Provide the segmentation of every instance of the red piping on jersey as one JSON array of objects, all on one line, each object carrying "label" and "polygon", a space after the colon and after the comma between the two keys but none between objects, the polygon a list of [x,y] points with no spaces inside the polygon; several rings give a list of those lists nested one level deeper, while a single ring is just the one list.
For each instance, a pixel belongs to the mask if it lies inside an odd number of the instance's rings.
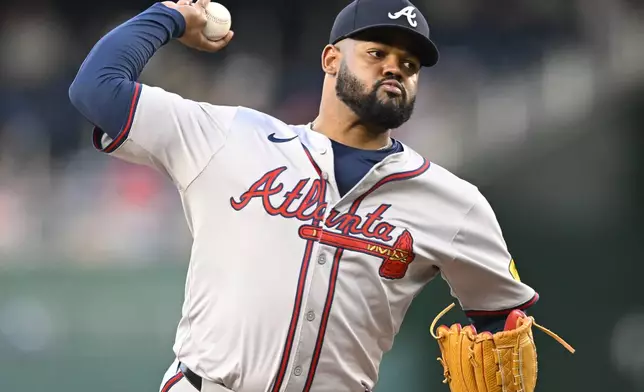
[{"label": "red piping on jersey", "polygon": [[[316,343],[307,379],[303,392],[309,392],[311,388],[312,384],[319,361],[333,300],[339,269],[340,262],[344,249],[339,247],[335,252],[327,296]],[[430,162],[424,158],[422,166],[412,171],[396,173],[385,177],[378,182],[354,201],[349,211],[350,214],[355,214],[361,203],[367,196],[385,184],[394,181],[406,180],[414,178],[429,170]],[[323,231],[322,236],[325,235]]]},{"label": "red piping on jersey", "polygon": [[135,88],[130,106],[126,123],[124,127],[118,135],[116,139],[112,140],[109,145],[104,148],[101,145],[101,139],[104,132],[98,128],[94,128],[93,137],[93,143],[96,148],[106,153],[110,153],[114,151],[126,140],[132,126],[135,112],[140,97],[141,89],[141,83],[135,83]]},{"label": "red piping on jersey", "polygon": [[[298,282],[297,291],[286,341],[284,346],[284,350],[280,362],[280,364],[271,392],[277,392],[281,388],[289,362],[294,339],[300,315],[306,279],[313,249],[316,239],[312,239],[307,241],[299,277]],[[321,187],[319,203],[325,203],[326,187],[326,183],[321,177],[321,171],[319,167],[313,159],[310,153],[306,147],[302,145],[307,156],[320,178],[321,183]],[[319,220],[313,219],[311,225],[321,227]]]},{"label": "red piping on jersey", "polygon": [[343,249],[339,248],[335,252],[329,285],[324,309],[313,355],[305,386],[304,387],[303,392],[308,392],[311,387],[319,360],[330,313],[331,308],[334,297],[335,290],[339,269],[340,260],[343,253]]},{"label": "red piping on jersey", "polygon": [[168,380],[161,390],[161,392],[167,392],[184,377],[183,373],[179,371],[178,373]]},{"label": "red piping on jersey", "polygon": [[[310,162],[316,171],[319,177],[321,178],[322,174],[320,167],[318,165],[312,157],[312,156],[307,147],[302,144],[302,146]],[[323,182],[324,184],[324,181],[325,180],[321,179]]]},{"label": "red piping on jersey", "polygon": [[524,310],[534,305],[539,299],[539,295],[535,291],[535,295],[528,301],[516,307],[501,310],[493,311],[479,311],[477,310],[465,311],[466,317],[487,316],[496,316],[507,315],[516,309]]},{"label": "red piping on jersey", "polygon": [[293,308],[292,315],[282,356],[279,369],[272,390],[273,392],[277,392],[280,388],[283,381],[290,357],[295,333],[300,315],[304,289],[307,274],[313,247],[315,241],[307,241],[299,277],[296,295]]},{"label": "red piping on jersey", "polygon": [[379,181],[366,192],[356,199],[353,204],[350,210],[350,213],[354,214],[362,201],[370,194],[379,188],[383,185],[389,182],[394,181],[407,180],[418,176],[422,174],[429,169],[430,161],[424,159],[422,164],[419,168],[412,171],[406,172],[402,172],[390,175],[385,177]]}]

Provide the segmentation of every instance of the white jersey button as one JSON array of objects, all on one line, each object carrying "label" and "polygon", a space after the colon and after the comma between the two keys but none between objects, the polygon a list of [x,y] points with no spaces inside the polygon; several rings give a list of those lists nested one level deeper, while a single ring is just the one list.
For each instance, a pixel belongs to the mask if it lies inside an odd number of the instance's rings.
[{"label": "white jersey button", "polygon": [[318,258],[318,264],[323,265],[326,263],[326,257],[324,253],[322,254],[320,254]]},{"label": "white jersey button", "polygon": [[313,311],[309,311],[308,313],[307,311],[306,319],[309,321],[313,321],[315,318],[315,313]]},{"label": "white jersey button", "polygon": [[329,176],[327,172],[322,172],[322,177],[324,180],[328,180],[328,179]]},{"label": "white jersey button", "polygon": [[300,376],[302,373],[302,368],[299,366],[298,366],[294,368],[294,372],[295,376]]}]

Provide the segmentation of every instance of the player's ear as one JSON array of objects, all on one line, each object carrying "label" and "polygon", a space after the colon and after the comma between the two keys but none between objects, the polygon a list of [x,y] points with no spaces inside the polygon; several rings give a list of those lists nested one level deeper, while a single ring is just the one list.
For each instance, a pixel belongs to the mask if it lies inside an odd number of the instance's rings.
[{"label": "player's ear", "polygon": [[339,50],[340,49],[333,45],[326,45],[322,52],[321,61],[322,70],[327,74],[332,76],[336,75],[339,68],[340,63],[341,59],[341,54]]}]

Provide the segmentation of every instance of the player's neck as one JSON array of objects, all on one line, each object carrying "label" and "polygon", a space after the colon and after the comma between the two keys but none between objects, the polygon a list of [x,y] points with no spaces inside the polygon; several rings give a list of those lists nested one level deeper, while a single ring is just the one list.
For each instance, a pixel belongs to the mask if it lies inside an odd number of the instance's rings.
[{"label": "player's neck", "polygon": [[321,105],[319,115],[311,124],[313,130],[320,133],[337,142],[351,147],[368,150],[376,150],[384,147],[390,144],[390,131],[386,130],[378,130],[372,129],[361,123],[355,114],[347,107],[342,104],[332,108]]}]

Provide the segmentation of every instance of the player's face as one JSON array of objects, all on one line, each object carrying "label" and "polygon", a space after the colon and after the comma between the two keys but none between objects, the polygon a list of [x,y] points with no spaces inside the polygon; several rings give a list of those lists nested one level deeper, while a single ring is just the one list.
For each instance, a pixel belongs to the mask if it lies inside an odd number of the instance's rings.
[{"label": "player's face", "polygon": [[381,43],[380,41],[355,41],[350,51],[343,56],[338,72],[336,86],[336,95],[359,116],[362,122],[373,125],[382,130],[398,128],[411,118],[414,107],[417,87],[418,73],[420,69],[419,60],[404,49],[394,45]]}]

